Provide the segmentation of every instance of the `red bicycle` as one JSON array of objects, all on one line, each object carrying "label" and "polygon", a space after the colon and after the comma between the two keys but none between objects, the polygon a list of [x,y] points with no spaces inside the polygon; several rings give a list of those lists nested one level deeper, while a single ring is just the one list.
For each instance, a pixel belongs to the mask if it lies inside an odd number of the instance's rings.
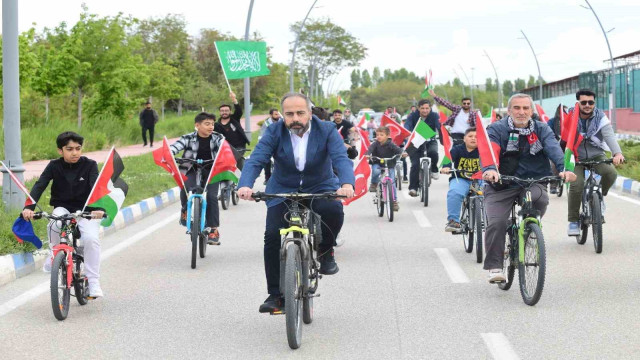
[{"label": "red bicycle", "polygon": [[54,221],[61,221],[61,226],[60,243],[56,245],[52,248],[53,254],[53,259],[50,284],[52,309],[55,317],[59,320],[65,320],[68,316],[72,286],[74,290],[74,295],[80,305],[85,305],[91,297],[89,297],[88,280],[84,272],[84,265],[83,248],[80,242],[80,230],[77,223],[80,218],[92,219],[91,213],[78,211],[74,213],[58,216],[42,212],[38,212],[34,214],[34,219],[47,218]]}]

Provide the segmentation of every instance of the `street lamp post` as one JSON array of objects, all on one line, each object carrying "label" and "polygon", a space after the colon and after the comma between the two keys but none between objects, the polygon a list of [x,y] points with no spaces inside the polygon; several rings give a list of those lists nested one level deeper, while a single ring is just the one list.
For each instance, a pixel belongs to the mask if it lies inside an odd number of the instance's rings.
[{"label": "street lamp post", "polygon": [[499,107],[503,109],[503,96],[502,91],[500,87],[500,82],[498,76],[497,71],[491,59],[486,51],[487,50],[483,50],[485,55],[488,59],[494,71],[496,78],[498,90]]},{"label": "street lamp post", "polygon": [[543,77],[542,79],[539,63],[535,52],[530,42],[525,33],[521,30],[522,35],[523,34],[524,38],[528,44],[531,49],[532,52],[537,66],[539,77],[538,82],[539,80],[539,97],[540,105],[542,108],[542,104],[543,92],[542,85]]},{"label": "street lamp post", "polygon": [[[250,78],[246,77],[248,78],[244,78],[244,98],[245,120],[245,133],[250,140],[251,138],[251,113],[250,88]],[[245,35],[245,41],[249,41],[250,28],[250,24],[254,0],[251,0],[248,12],[246,24]]]},{"label": "street lamp post", "polygon": [[[615,70],[615,66],[610,45],[608,38],[607,33],[604,29],[602,24],[598,16],[593,8],[590,4],[588,0],[585,0],[589,8],[593,13],[604,35],[610,56],[611,70],[610,80],[611,84],[609,98],[609,113],[612,127],[615,132],[617,128],[616,123],[616,87]],[[612,29],[608,31],[612,31]]]},{"label": "street lamp post", "polygon": [[295,41],[292,53],[292,57],[290,65],[290,92],[294,92],[294,74],[295,58],[298,44],[300,36],[304,27],[304,25],[310,13],[315,6],[318,0],[314,0],[305,17],[302,22]]},{"label": "street lamp post", "polygon": [[[18,32],[18,0],[2,0],[2,38],[3,42],[2,49],[3,55],[2,66],[3,92],[4,146],[6,159],[5,163],[15,173],[19,180],[23,180],[24,168],[22,164],[21,153],[20,110],[19,67]],[[4,173],[3,179],[2,198],[7,210],[13,210],[22,209],[25,199],[24,194],[12,181],[8,173]]]}]

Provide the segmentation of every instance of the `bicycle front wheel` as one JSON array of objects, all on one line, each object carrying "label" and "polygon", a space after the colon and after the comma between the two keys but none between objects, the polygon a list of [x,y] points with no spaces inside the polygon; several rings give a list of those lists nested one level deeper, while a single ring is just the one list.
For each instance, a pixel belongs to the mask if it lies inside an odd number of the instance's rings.
[{"label": "bicycle front wheel", "polygon": [[70,304],[70,289],[67,285],[67,274],[66,253],[60,250],[53,260],[50,284],[52,309],[55,317],[59,320],[64,320],[67,318]]},{"label": "bicycle front wheel", "polygon": [[239,201],[239,195],[238,195],[236,190],[235,189],[231,191],[231,200],[234,206],[237,205],[238,205]]},{"label": "bicycle front wheel", "polygon": [[502,290],[506,291],[510,289],[512,285],[514,277],[515,271],[515,267],[514,262],[515,256],[514,247],[516,244],[514,241],[514,236],[510,227],[507,231],[507,235],[506,239],[505,250],[503,256],[503,271],[506,277],[506,282],[498,283],[498,287]]},{"label": "bicycle front wheel", "polygon": [[386,207],[387,217],[389,222],[393,222],[394,215],[393,202],[393,182],[389,181],[385,183],[386,193]]},{"label": "bicycle front wheel", "polygon": [[483,214],[482,216],[483,208],[481,199],[476,197],[474,200],[473,210],[473,214],[474,218],[472,222],[474,227],[476,251],[476,259],[477,263],[482,263],[483,259]]},{"label": "bicycle front wheel", "polygon": [[295,349],[299,348],[301,344],[302,330],[302,306],[301,301],[303,292],[302,283],[302,268],[300,250],[298,246],[293,242],[289,242],[286,249],[286,255],[284,277],[284,295],[285,305],[286,327],[287,337],[290,348]]},{"label": "bicycle front wheel", "polygon": [[545,278],[546,264],[546,256],[544,238],[540,227],[536,224],[531,222],[526,225],[524,243],[524,262],[519,262],[519,273],[520,291],[524,302],[528,305],[533,306],[539,301],[543,290]]},{"label": "bicycle front wheel", "polygon": [[192,251],[191,258],[191,268],[194,269],[196,268],[196,261],[199,241],[200,235],[201,205],[201,200],[198,196],[193,198],[192,207],[191,234]]},{"label": "bicycle front wheel", "polygon": [[422,193],[423,204],[425,208],[426,207],[428,206],[429,198],[429,189],[430,173],[429,166],[428,162],[423,162],[423,166],[422,173],[423,171]]},{"label": "bicycle front wheel", "polygon": [[601,253],[603,249],[602,222],[601,201],[602,201],[599,194],[594,191],[592,199],[591,213],[592,217],[592,227],[594,246],[596,253]]},{"label": "bicycle front wheel", "polygon": [[227,210],[229,208],[230,198],[231,197],[230,193],[231,191],[229,187],[228,186],[221,190],[221,199],[220,197],[221,205],[223,210]]},{"label": "bicycle front wheel", "polygon": [[376,199],[376,203],[378,216],[381,217],[384,215],[384,210],[385,204],[383,200],[383,193],[384,189],[382,187],[382,183],[377,184]]},{"label": "bicycle front wheel", "polygon": [[83,266],[83,261],[79,258],[74,262],[75,266],[74,283],[73,282],[75,296],[77,300],[80,305],[86,305],[88,302],[88,295],[89,297],[88,288],[88,280],[86,276],[84,276],[81,270]]},{"label": "bicycle front wheel", "polygon": [[565,188],[565,184],[562,182],[561,181],[557,187],[557,191],[556,193],[557,197],[562,197],[564,186]]},{"label": "bicycle front wheel", "polygon": [[469,198],[464,198],[462,205],[461,203],[460,220],[461,230],[465,252],[470,253],[473,251],[473,231],[471,228],[469,202]]}]

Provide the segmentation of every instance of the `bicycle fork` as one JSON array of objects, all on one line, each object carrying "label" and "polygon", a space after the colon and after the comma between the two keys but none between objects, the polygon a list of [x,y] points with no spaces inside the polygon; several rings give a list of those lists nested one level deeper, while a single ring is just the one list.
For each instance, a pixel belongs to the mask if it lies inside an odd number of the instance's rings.
[{"label": "bicycle fork", "polygon": [[205,225],[207,200],[206,202],[206,191],[202,194],[198,194],[190,193],[188,198],[187,205],[187,218],[186,220],[187,234],[191,234],[191,219],[193,215],[193,199],[197,197],[201,199],[200,229],[199,229],[201,233],[204,229]]}]

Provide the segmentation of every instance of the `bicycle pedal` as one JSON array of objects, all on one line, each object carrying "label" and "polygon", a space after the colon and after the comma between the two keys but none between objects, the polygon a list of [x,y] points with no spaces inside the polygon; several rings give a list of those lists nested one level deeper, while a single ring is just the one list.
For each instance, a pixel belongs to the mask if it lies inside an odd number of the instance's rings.
[{"label": "bicycle pedal", "polygon": [[280,309],[272,312],[270,312],[270,315],[283,315],[285,314],[284,309]]}]

